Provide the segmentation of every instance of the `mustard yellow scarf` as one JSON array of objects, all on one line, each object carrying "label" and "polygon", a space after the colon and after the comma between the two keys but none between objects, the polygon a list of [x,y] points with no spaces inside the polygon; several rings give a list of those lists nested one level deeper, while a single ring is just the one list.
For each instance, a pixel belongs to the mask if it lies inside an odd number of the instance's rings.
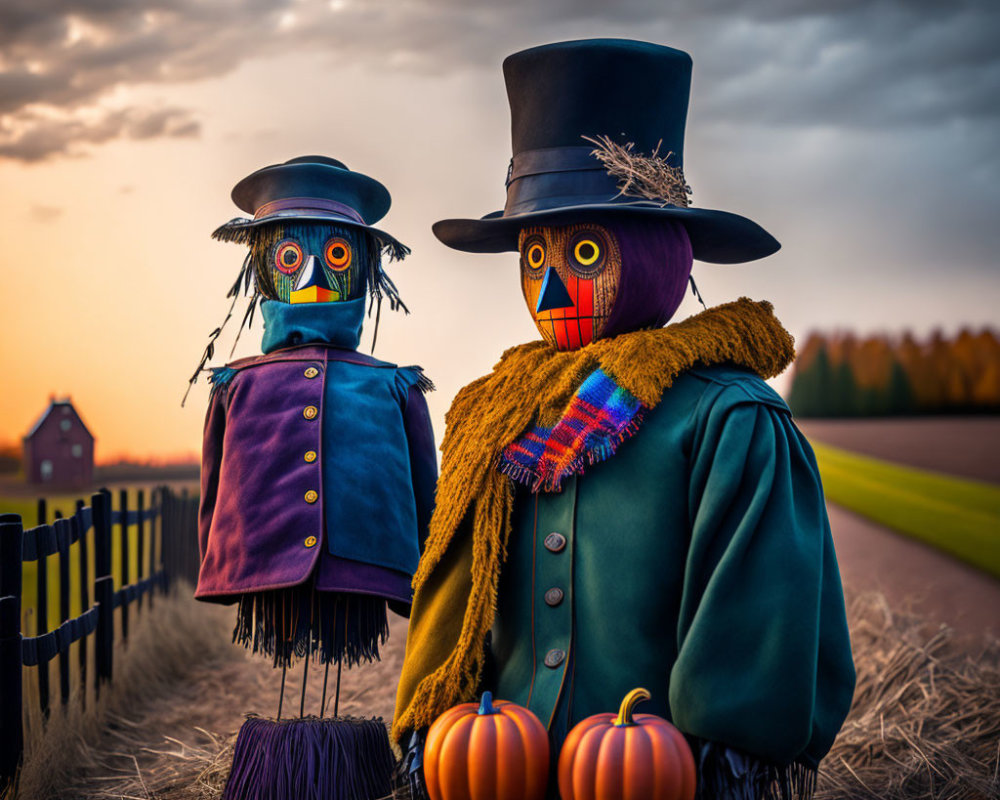
[{"label": "mustard yellow scarf", "polygon": [[727,363],[749,368],[765,379],[781,373],[794,357],[794,340],[773,315],[771,304],[742,298],[661,329],[634,332],[595,342],[577,351],[559,352],[540,340],[507,350],[492,372],[461,389],[447,414],[441,473],[429,535],[413,583],[415,591],[404,663],[398,689],[393,734],[399,742],[408,731],[425,728],[452,705],[471,700],[479,679],[484,639],[494,621],[497,588],[510,530],[515,484],[497,469],[500,453],[533,425],[552,426],[559,420],[580,385],[598,367],[650,409],[654,407],[679,374],[695,366]]}]

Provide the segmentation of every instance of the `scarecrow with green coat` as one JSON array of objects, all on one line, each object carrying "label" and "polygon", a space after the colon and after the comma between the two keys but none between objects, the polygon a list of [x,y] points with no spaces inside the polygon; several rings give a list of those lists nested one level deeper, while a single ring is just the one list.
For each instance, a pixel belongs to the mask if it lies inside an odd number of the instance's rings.
[{"label": "scarecrow with green coat", "polygon": [[811,792],[816,769],[848,713],[855,680],[838,569],[815,458],[785,403],[763,380],[780,374],[793,359],[793,341],[766,303],[739,299],[666,327],[688,289],[693,259],[722,264],[748,262],[774,253],[780,245],[756,223],[732,213],[691,207],[682,158],[692,59],[676,49],[633,41],[594,40],[553,44],[516,53],[503,63],[512,117],[513,151],[504,210],[476,219],[438,221],[433,231],[446,245],[468,252],[519,251],[522,291],[543,340],[510,348],[492,371],[461,390],[448,413],[434,517],[414,582],[415,594],[393,731],[418,779],[423,734],[441,713],[484,690],[532,710],[546,727],[555,754],[573,726],[590,715],[614,710],[630,688],[643,685],[653,697],[643,709],[672,721],[693,745],[701,797],[805,797]]}]

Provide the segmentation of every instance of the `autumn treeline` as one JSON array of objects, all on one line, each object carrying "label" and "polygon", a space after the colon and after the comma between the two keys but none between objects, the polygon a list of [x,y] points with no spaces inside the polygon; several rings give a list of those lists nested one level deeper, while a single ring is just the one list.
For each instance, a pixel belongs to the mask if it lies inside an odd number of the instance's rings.
[{"label": "autumn treeline", "polygon": [[950,340],[937,330],[923,342],[908,332],[899,337],[882,335],[860,338],[850,333],[822,334],[813,332],[799,350],[795,363],[789,403],[794,413],[802,417],[843,417],[920,414],[1000,412],[1000,339],[994,331],[986,329],[976,333],[966,329]]}]

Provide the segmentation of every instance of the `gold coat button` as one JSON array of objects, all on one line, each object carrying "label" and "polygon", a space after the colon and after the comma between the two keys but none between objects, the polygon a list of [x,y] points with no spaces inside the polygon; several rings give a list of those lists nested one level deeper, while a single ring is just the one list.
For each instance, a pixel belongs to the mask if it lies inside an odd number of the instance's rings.
[{"label": "gold coat button", "polygon": [[310,420],[314,419],[318,416],[318,411],[317,407],[311,405],[304,408],[302,413],[305,419]]},{"label": "gold coat button", "polygon": [[317,458],[317,452],[312,450],[308,450],[304,455],[304,460],[308,463],[314,462]]},{"label": "gold coat button", "polygon": [[319,373],[318,369],[314,367],[308,367],[304,372],[304,377],[311,379],[317,377]]},{"label": "gold coat button", "polygon": [[305,501],[310,504],[315,503],[318,499],[318,493],[314,490],[308,490],[304,496]]},{"label": "gold coat button", "polygon": [[314,536],[308,536],[304,541],[305,547],[310,548],[314,547],[317,543],[317,538]]}]

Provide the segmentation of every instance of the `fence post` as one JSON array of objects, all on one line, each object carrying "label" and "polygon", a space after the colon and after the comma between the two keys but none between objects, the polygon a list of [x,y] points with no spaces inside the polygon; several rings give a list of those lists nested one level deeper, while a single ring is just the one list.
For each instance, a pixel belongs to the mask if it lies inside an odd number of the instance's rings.
[{"label": "fence post", "polygon": [[[40,636],[48,631],[48,589],[47,556],[39,555],[36,562],[37,566],[36,577],[36,604],[35,635]],[[44,719],[49,716],[49,662],[37,664],[36,670],[39,694],[39,703]],[[47,524],[47,504],[45,498],[39,498],[37,505],[37,518],[39,526]]]},{"label": "fence post", "polygon": [[[162,523],[162,498],[161,487],[157,486],[152,489],[150,495],[150,506],[154,511],[150,519],[149,534],[149,576],[156,574],[159,570],[157,555],[157,539],[159,527]],[[158,581],[155,581],[149,593],[149,608],[153,608]]]},{"label": "fence post", "polygon": [[174,580],[174,571],[173,550],[171,538],[173,534],[174,504],[174,494],[173,490],[165,487],[161,498],[162,508],[161,530],[160,535],[161,564],[166,573],[166,591],[168,592]]},{"label": "fence post", "polygon": [[[130,573],[128,515],[128,493],[126,489],[122,489],[119,493],[120,531],[121,548],[120,553],[120,566],[121,578],[120,587],[123,591],[130,583]],[[121,606],[121,631],[123,645],[127,643],[129,628],[129,612],[128,603],[124,601],[124,594]]]},{"label": "fence post", "polygon": [[[145,575],[144,565],[145,547],[144,539],[146,528],[143,516],[145,509],[145,497],[144,490],[140,489],[137,492],[137,562],[136,581],[141,582]],[[141,593],[138,598],[138,608],[141,609],[143,605],[143,597]]]},{"label": "fence post", "polygon": [[23,746],[22,713],[22,648],[20,624],[21,609],[23,528],[19,516],[15,521],[5,514],[0,526],[0,688],[0,788],[13,781],[20,763]]},{"label": "fence post", "polygon": [[[71,521],[76,528],[78,546],[79,584],[81,613],[86,613],[90,608],[90,587],[87,530],[83,523],[82,514],[85,507],[84,501],[81,499],[76,501],[76,511]],[[82,636],[79,641],[79,684],[81,691],[81,706],[86,709],[88,662],[88,636]]]},{"label": "fence post", "polygon": [[95,576],[94,595],[95,601],[99,606],[95,640],[95,659],[96,673],[95,690],[99,693],[100,683],[111,680],[113,668],[114,608],[114,596],[113,579],[111,573],[111,544],[112,534],[110,493],[106,489],[92,495],[95,553]]},{"label": "fence post", "polygon": [[[54,524],[57,545],[59,573],[59,613],[60,623],[65,623],[70,617],[70,545],[72,521],[59,517]],[[63,705],[68,704],[70,693],[70,653],[68,648],[59,652],[60,699]]]}]

